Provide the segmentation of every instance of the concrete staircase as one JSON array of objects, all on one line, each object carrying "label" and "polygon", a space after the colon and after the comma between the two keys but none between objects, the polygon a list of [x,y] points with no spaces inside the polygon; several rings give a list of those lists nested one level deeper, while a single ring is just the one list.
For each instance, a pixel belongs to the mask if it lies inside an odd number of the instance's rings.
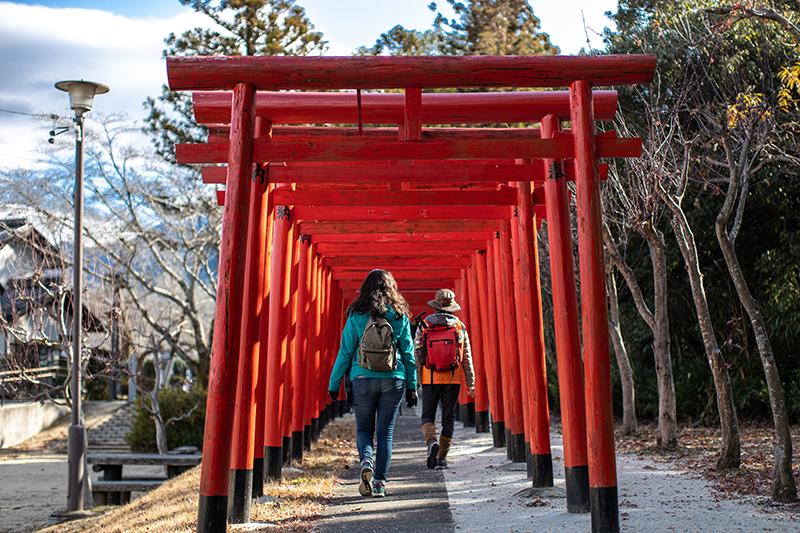
[{"label": "concrete staircase", "polygon": [[131,449],[124,439],[125,435],[129,432],[131,420],[135,410],[134,405],[126,401],[110,401],[106,402],[85,402],[86,406],[85,420],[87,431],[88,453],[130,453]]}]

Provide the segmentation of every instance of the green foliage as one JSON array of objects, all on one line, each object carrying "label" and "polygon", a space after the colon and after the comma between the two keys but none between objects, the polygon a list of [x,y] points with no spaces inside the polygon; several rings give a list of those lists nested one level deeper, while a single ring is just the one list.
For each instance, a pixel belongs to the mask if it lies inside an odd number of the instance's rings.
[{"label": "green foliage", "polygon": [[[304,8],[295,4],[295,0],[224,0],[218,3],[207,0],[180,0],[182,4],[208,16],[215,29],[197,28],[185,32],[179,37],[172,33],[165,39],[166,48],[163,52],[163,57],[178,56],[206,56],[215,55],[238,56],[268,55],[300,56],[324,52],[327,46],[321,33],[313,31],[315,27],[306,16]],[[148,114],[144,131],[151,136],[157,154],[175,164],[174,145],[182,143],[202,143],[207,139],[207,127],[195,124],[190,94],[171,92],[165,84],[159,97],[149,97],[143,104]]]},{"label": "green foliage", "polygon": [[358,47],[356,55],[380,55],[386,53],[390,55],[522,55],[557,54],[560,50],[551,43],[547,34],[541,32],[540,23],[527,0],[472,0],[465,2],[448,1],[458,18],[449,20],[439,12],[436,3],[431,3],[429,7],[435,14],[432,29],[424,31],[408,30],[398,25],[380,36],[373,47]]},{"label": "green foliage", "polygon": [[[196,446],[202,450],[207,392],[199,387],[192,388],[187,392],[178,387],[161,390],[159,394],[159,403],[162,415],[165,421],[188,413],[196,405],[200,405],[189,417],[175,422],[167,426],[166,430],[168,446],[172,449],[182,446]],[[136,403],[136,412],[131,424],[131,430],[124,438],[134,452],[157,452],[155,423],[144,406],[142,397],[138,397]]]}]

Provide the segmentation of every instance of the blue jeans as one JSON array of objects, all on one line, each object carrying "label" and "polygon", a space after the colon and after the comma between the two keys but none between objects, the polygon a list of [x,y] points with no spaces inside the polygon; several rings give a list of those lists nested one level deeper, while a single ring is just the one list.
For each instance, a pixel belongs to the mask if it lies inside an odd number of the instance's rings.
[{"label": "blue jeans", "polygon": [[[405,381],[401,379],[391,378],[357,378],[352,383],[354,400],[353,404],[355,413],[357,434],[357,447],[360,461],[368,460],[373,464],[374,474],[374,479],[378,481],[385,481],[391,458],[394,425],[399,408],[404,395]],[[374,451],[374,438],[377,433],[377,447]]]}]

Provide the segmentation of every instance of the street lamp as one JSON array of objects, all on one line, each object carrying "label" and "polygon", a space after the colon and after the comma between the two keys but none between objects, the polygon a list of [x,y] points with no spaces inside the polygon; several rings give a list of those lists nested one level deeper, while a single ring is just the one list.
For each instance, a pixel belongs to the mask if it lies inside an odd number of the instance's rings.
[{"label": "street lamp", "polygon": [[84,180],[84,114],[91,110],[95,94],[106,94],[110,89],[102,84],[80,80],[57,82],[55,88],[69,93],[70,108],[75,111],[74,121],[78,127],[76,146],[74,203],[75,203],[74,241],[73,325],[73,343],[71,395],[72,399],[72,423],[68,431],[68,477],[67,512],[83,511],[83,498],[86,433],[81,421],[81,363],[82,273],[83,251],[82,234],[83,220]]}]

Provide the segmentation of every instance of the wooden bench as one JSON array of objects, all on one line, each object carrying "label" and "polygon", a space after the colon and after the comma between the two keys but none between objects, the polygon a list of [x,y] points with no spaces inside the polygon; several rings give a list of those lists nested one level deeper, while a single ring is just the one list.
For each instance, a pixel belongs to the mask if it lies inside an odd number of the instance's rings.
[{"label": "wooden bench", "polygon": [[157,487],[163,482],[164,478],[123,477],[123,466],[131,465],[166,466],[167,478],[172,478],[197,465],[202,461],[202,454],[136,454],[114,453],[95,453],[86,455],[88,463],[93,465],[93,470],[97,472],[104,472],[101,480],[92,482],[92,491],[95,503],[99,505],[115,505],[127,503],[130,499],[131,492],[145,492]]}]

